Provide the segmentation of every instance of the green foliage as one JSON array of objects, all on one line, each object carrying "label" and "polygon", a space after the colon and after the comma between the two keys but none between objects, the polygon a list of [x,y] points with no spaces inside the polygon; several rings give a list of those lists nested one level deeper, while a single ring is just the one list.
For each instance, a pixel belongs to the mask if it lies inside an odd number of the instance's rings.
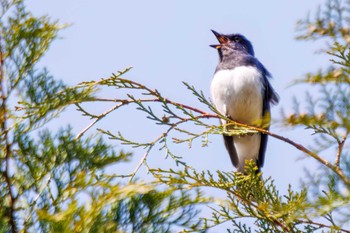
[{"label": "green foliage", "polygon": [[26,125],[28,129],[32,130],[45,123],[56,116],[66,107],[70,105],[86,101],[92,98],[92,95],[95,90],[88,88],[83,89],[79,87],[69,87],[59,81],[54,80],[52,76],[51,77],[45,69],[41,72],[33,72],[23,81],[23,85],[19,88],[23,90],[20,101],[18,101],[19,106],[16,106],[16,110],[23,112],[18,118],[19,122]]},{"label": "green foliage", "polygon": [[[146,152],[139,165],[132,174],[125,175],[133,178],[142,164],[149,168],[146,161],[147,157],[154,149],[156,145],[160,146],[160,150],[166,152],[166,158],[172,158],[176,164],[189,168],[191,167],[183,161],[181,156],[175,155],[169,147],[169,141],[176,144],[187,143],[190,148],[194,140],[202,140],[202,146],[207,146],[209,142],[209,135],[216,134],[239,135],[253,134],[263,130],[255,127],[251,127],[232,120],[220,114],[213,105],[201,91],[197,91],[194,87],[186,83],[183,84],[198,101],[214,113],[204,111],[200,109],[171,100],[163,96],[158,90],[154,90],[135,81],[120,77],[130,70],[130,68],[125,70],[106,78],[97,81],[83,82],[78,86],[88,88],[95,88],[106,87],[115,88],[120,91],[126,90],[127,94],[125,98],[118,99],[94,98],[91,101],[112,102],[118,104],[97,116],[79,104],[77,109],[87,116],[94,120],[89,126],[78,135],[79,138],[82,135],[95,124],[112,112],[131,105],[135,105],[137,110],[145,113],[147,118],[159,126],[166,127],[166,130],[153,140],[148,142],[140,142],[124,137],[121,132],[114,133],[109,130],[97,129],[102,133],[106,135],[110,139],[120,141],[123,145],[128,145],[135,148],[138,147],[144,148]],[[218,126],[210,123],[211,118],[220,118],[226,121],[226,124]],[[196,124],[196,131],[188,131],[188,123]]]},{"label": "green foliage", "polygon": [[[67,204],[67,209],[60,209],[54,213],[50,210],[50,206],[41,209],[38,213],[41,222],[45,224],[49,232],[143,232],[172,232],[174,225],[178,227],[195,227],[200,223],[193,218],[197,213],[193,206],[200,201],[204,201],[200,193],[193,197],[186,191],[181,192],[179,195],[175,195],[173,190],[160,191],[156,191],[152,185],[147,185],[142,183],[125,185],[121,186],[117,185],[111,185],[109,181],[100,178],[92,182],[100,186],[98,192],[86,190],[84,195],[88,195],[83,206],[79,205],[79,200],[75,200]],[[84,182],[89,185],[93,183],[87,182],[82,175],[77,181]]]},{"label": "green foliage", "polygon": [[[308,40],[327,39],[333,44],[326,51],[331,57],[331,64],[329,68],[313,73],[306,74],[304,79],[296,81],[296,84],[310,85],[317,88],[317,92],[306,93],[306,112],[303,112],[301,103],[295,99],[295,112],[281,119],[287,126],[302,127],[313,130],[315,143],[309,148],[284,137],[255,126],[250,126],[232,121],[219,113],[203,93],[185,82],[184,85],[208,111],[204,111],[166,98],[159,92],[141,84],[121,77],[125,71],[102,80],[83,83],[83,87],[106,86],[127,92],[126,98],[118,99],[95,98],[94,101],[115,102],[115,106],[97,117],[79,104],[79,111],[94,119],[89,128],[110,113],[123,107],[134,105],[152,121],[166,129],[156,138],[147,142],[140,142],[124,137],[121,132],[114,133],[109,130],[98,129],[111,139],[120,141],[122,144],[145,149],[145,153],[139,164],[131,174],[124,175],[132,180],[141,166],[146,166],[151,174],[160,182],[168,186],[179,189],[214,188],[227,194],[225,200],[215,199],[209,206],[212,210],[212,217],[203,217],[203,224],[198,227],[203,231],[213,228],[224,223],[232,222],[230,232],[311,232],[320,231],[347,232],[349,214],[350,160],[345,146],[349,131],[350,108],[349,75],[349,39],[348,30],[349,2],[329,0],[323,11],[320,7],[314,21],[309,18],[298,23],[299,34],[298,39]],[[246,175],[231,173],[197,172],[178,155],[174,154],[169,147],[170,143],[187,143],[191,147],[193,140],[201,140],[203,146],[207,146],[212,134],[223,134],[238,135],[253,134],[258,132],[265,133],[293,146],[321,164],[320,173],[307,173],[302,191],[289,186],[286,195],[280,195],[271,178],[262,179],[252,164],[248,164],[249,171]],[[180,166],[178,171],[171,169],[167,170],[150,167],[147,163],[147,158],[151,152],[160,153],[153,148],[159,148]],[[211,125],[210,118],[219,118],[227,123],[222,126]],[[329,148],[336,149],[333,156],[323,154]],[[188,124],[196,125],[195,129],[189,130]],[[250,219],[247,224],[245,219]]]},{"label": "green foliage", "polygon": [[311,216],[315,216],[323,218],[327,222],[334,226],[334,229],[340,230],[343,225],[349,227],[349,220],[350,200],[349,191],[350,185],[349,181],[350,173],[349,167],[350,161],[347,139],[349,135],[350,125],[349,126],[350,112],[350,85],[350,50],[349,43],[350,36],[349,32],[350,24],[349,18],[350,14],[350,1],[329,0],[325,6],[319,9],[314,19],[307,18],[306,20],[300,21],[298,27],[301,34],[296,38],[304,40],[310,40],[322,39],[328,42],[326,47],[323,51],[327,53],[330,57],[330,65],[326,69],[320,70],[315,73],[308,73],[305,78],[296,82],[298,85],[303,84],[307,84],[318,90],[317,94],[312,94],[308,93],[306,97],[306,112],[302,112],[300,104],[296,104],[297,107],[294,113],[285,118],[285,123],[293,127],[298,126],[306,127],[314,131],[314,142],[311,148],[321,158],[327,158],[327,164],[324,163],[316,173],[307,172],[307,179],[303,180],[304,186],[308,188],[309,192],[309,201],[315,210]]},{"label": "green foliage", "polygon": [[209,202],[210,200],[202,196],[201,192],[197,191],[195,195],[190,195],[188,191],[180,190],[179,194],[168,190],[163,192],[152,191],[149,193],[128,198],[121,201],[112,209],[113,217],[119,224],[120,228],[127,232],[129,231],[136,232],[172,232],[171,226],[176,225],[179,229],[186,228],[196,229],[201,221],[195,218],[198,212],[198,211],[193,208],[195,204]]},{"label": "green foliage", "polygon": [[[304,40],[324,39],[329,42],[325,50],[331,58],[330,67],[305,75],[304,79],[295,81],[299,85],[310,85],[318,91],[306,94],[305,109],[295,97],[295,111],[282,119],[285,124],[292,127],[303,127],[313,130],[315,143],[308,148],[280,135],[275,134],[260,127],[264,122],[258,122],[253,126],[235,122],[220,114],[207,97],[193,86],[184,82],[184,86],[204,110],[166,98],[161,92],[124,77],[131,68],[126,69],[101,80],[84,82],[75,86],[69,86],[53,78],[46,69],[39,69],[37,63],[57,36],[60,29],[65,28],[48,17],[36,17],[27,11],[23,1],[12,1],[0,0],[0,150],[0,232],[204,232],[220,225],[230,226],[227,232],[349,232],[350,206],[350,160],[347,142],[350,126],[349,80],[350,70],[349,29],[350,1],[329,0],[324,8],[320,8],[313,20],[310,16],[298,23],[299,39]],[[175,154],[169,147],[184,143],[191,147],[193,141],[200,141],[203,146],[208,146],[212,134],[242,135],[253,134],[258,132],[267,134],[291,145],[317,161],[321,166],[318,172],[307,171],[302,190],[289,186],[288,190],[278,190],[272,178],[263,179],[252,161],[247,163],[247,174],[208,171],[198,172],[179,155]],[[84,136],[92,127],[111,113],[127,106],[133,107],[164,131],[154,139],[144,142],[127,138],[120,132],[115,133],[108,129],[98,129],[99,136]],[[75,136],[71,126],[65,126],[53,133],[45,123],[59,116],[60,111],[74,104],[81,113],[93,122]],[[131,174],[107,173],[105,167],[130,161],[132,155],[116,149],[106,142],[106,138],[134,148],[144,149],[145,153]],[[146,162],[150,153],[161,153],[176,164],[176,169],[162,169],[151,166]],[[92,114],[86,102],[114,103],[113,107],[99,114]],[[125,96],[118,99],[99,97],[99,89],[112,88]],[[146,167],[154,179],[148,183],[138,179],[137,174],[142,165]],[[204,195],[208,188],[225,194],[225,198]],[[198,207],[210,210],[212,216],[200,216]],[[225,122],[223,126],[213,125],[213,119]]]},{"label": "green foliage", "polygon": [[[350,126],[349,122],[350,116],[349,106],[350,106],[349,98],[350,94],[349,84],[350,64],[349,35],[346,31],[350,26],[349,16],[350,12],[349,7],[350,1],[329,0],[323,10],[320,8],[314,20],[310,20],[310,17],[303,21],[299,21],[299,29],[301,33],[298,39],[328,39],[332,44],[328,45],[325,52],[331,56],[331,63],[327,69],[319,71],[315,73],[308,73],[304,79],[297,81],[297,84],[310,84],[319,90],[316,96],[308,93],[307,98],[307,111],[302,113],[300,109],[296,109],[296,111],[285,119],[286,124],[294,126],[306,126],[311,129],[319,136],[314,138],[316,143],[314,150],[320,152],[331,147],[336,147],[338,151],[335,160],[335,165],[339,165],[340,160],[345,142],[349,132]],[[310,28],[315,28],[311,32]],[[299,108],[299,104],[295,105]]]},{"label": "green foliage", "polygon": [[195,193],[167,188],[151,183],[127,183],[117,174],[106,174],[106,166],[128,162],[132,154],[117,150],[105,141],[102,136],[89,136],[75,135],[71,126],[65,126],[54,132],[45,126],[47,122],[59,116],[60,112],[69,106],[89,101],[95,101],[96,85],[86,84],[70,86],[54,79],[47,70],[38,68],[37,64],[63,27],[46,16],[37,17],[28,12],[23,1],[12,1],[0,0],[0,19],[0,179],[0,232],[132,232],[136,230],[140,232],[172,232],[174,226],[195,229],[199,222],[195,217],[198,212],[195,208],[196,204],[209,201],[199,192]]},{"label": "green foliage", "polygon": [[152,171],[159,180],[168,185],[173,185],[188,189],[196,187],[211,187],[225,192],[227,196],[226,200],[218,201],[211,207],[213,211],[211,218],[204,218],[203,229],[211,228],[226,222],[233,221],[234,224],[233,229],[239,230],[248,227],[238,222],[242,219],[249,218],[255,220],[257,225],[264,225],[265,230],[274,231],[297,231],[300,224],[299,219],[307,217],[308,207],[306,201],[306,191],[295,192],[290,188],[288,191],[288,195],[280,196],[278,191],[275,186],[273,181],[269,179],[263,181],[261,173],[257,174],[254,162],[247,164],[247,174],[220,172],[219,170],[215,175],[208,171],[199,173],[185,169],[184,171],[165,170],[159,169]]},{"label": "green foliage", "polygon": [[297,30],[301,33],[296,39],[305,40],[330,39],[336,41],[337,39],[341,39],[349,43],[350,38],[349,29],[349,10],[350,2],[347,0],[327,0],[323,7],[320,6],[312,19],[309,13],[305,20],[299,20],[297,23]]}]

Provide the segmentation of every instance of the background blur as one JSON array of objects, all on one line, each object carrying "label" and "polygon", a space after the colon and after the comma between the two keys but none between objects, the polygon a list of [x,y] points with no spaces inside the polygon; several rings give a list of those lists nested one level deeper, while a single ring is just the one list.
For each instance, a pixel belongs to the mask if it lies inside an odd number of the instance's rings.
[{"label": "background blur", "polygon": [[[208,97],[211,79],[218,61],[217,52],[208,46],[217,42],[210,29],[225,33],[238,32],[245,35],[254,45],[256,56],[267,67],[274,77],[272,84],[280,96],[280,103],[271,110],[274,120],[280,118],[282,107],[287,113],[292,111],[292,97],[296,94],[302,101],[304,97],[304,89],[299,87],[287,88],[293,80],[328,63],[328,57],[314,53],[322,44],[311,42],[300,42],[295,40],[295,24],[297,20],[305,18],[309,10],[313,11],[323,2],[319,0],[307,1],[302,0],[288,1],[203,1],[162,1],[158,0],[144,1],[101,1],[65,0],[57,1],[31,0],[26,3],[35,15],[46,14],[62,23],[73,24],[60,33],[60,39],[56,41],[40,64],[47,67],[53,76],[72,85],[80,82],[107,77],[112,73],[130,66],[135,67],[124,77],[140,82],[157,89],[165,96],[173,100],[197,107],[203,108],[181,82],[184,81],[195,86],[197,90],[202,90]],[[270,138],[263,171],[265,177],[271,176],[282,193],[286,191],[289,183],[298,188],[299,180],[303,175],[303,169],[317,169],[316,163],[308,159],[299,160],[301,153],[283,142]],[[132,107],[114,113],[99,123],[96,127],[110,130],[114,133],[120,131],[128,138],[138,141],[151,141],[162,133],[162,128],[155,125]],[[188,164],[198,169],[216,171],[216,170],[231,171],[233,168],[223,144],[221,136],[211,136],[209,147],[201,148],[201,141],[195,142],[190,150],[186,145],[172,145],[173,152],[184,157]],[[71,124],[77,133],[88,125],[90,121],[72,108],[63,114],[62,118],[51,123],[51,128],[56,129],[65,124]],[[311,137],[308,131],[302,129],[291,131],[274,123],[270,131],[292,138],[306,146]],[[142,156],[143,151],[121,146],[126,151],[134,151],[134,161],[117,168],[109,168],[110,172],[127,173],[133,170]],[[155,150],[150,157],[150,164],[154,167],[170,166],[173,162],[165,161],[163,154]],[[90,106],[97,114],[108,109],[108,104],[95,104]],[[119,93],[112,90],[105,90],[98,95],[118,98]],[[142,179],[145,173],[144,167],[138,175]],[[95,128],[88,133],[95,133]]]}]

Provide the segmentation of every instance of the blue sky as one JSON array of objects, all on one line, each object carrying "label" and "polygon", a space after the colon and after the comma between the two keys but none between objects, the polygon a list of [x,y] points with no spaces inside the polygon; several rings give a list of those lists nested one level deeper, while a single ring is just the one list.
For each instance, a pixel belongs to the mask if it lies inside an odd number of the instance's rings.
[{"label": "blue sky", "polygon": [[[282,108],[291,113],[293,95],[304,98],[304,88],[286,88],[294,79],[299,78],[306,73],[327,65],[328,57],[315,54],[316,50],[320,48],[321,43],[296,41],[295,22],[305,17],[309,10],[315,11],[322,0],[306,1],[302,0],[286,1],[231,1],[225,0],[215,1],[162,1],[158,0],[144,1],[88,1],[78,0],[72,1],[64,0],[58,1],[30,0],[26,3],[36,15],[47,14],[63,23],[73,24],[60,33],[60,39],[54,42],[47,54],[41,62],[57,78],[72,84],[108,76],[112,73],[130,66],[135,67],[125,77],[140,82],[157,89],[165,96],[176,101],[197,107],[201,106],[181,82],[188,82],[209,96],[209,87],[218,59],[216,51],[207,45],[217,42],[210,29],[225,33],[238,32],[245,35],[253,43],[256,55],[273,75],[272,84],[281,97],[280,104],[272,109],[273,118],[278,119]],[[283,194],[290,183],[297,187],[303,175],[303,169],[317,169],[316,163],[311,160],[299,160],[301,153],[283,142],[270,138],[263,171],[265,177],[272,176]],[[172,146],[174,152],[184,157],[189,164],[199,169],[215,171],[220,170],[229,171],[233,169],[221,138],[213,135],[209,147],[201,148],[198,141],[190,150],[185,146]],[[121,131],[129,138],[141,141],[151,141],[163,131],[132,109],[113,113],[96,127],[113,131]],[[90,123],[71,108],[63,114],[61,119],[53,123],[56,128],[68,123],[72,125],[77,133]],[[270,131],[287,136],[299,142],[308,143],[311,138],[310,132],[303,129],[292,130],[273,125]],[[116,172],[120,171],[125,172],[133,170],[144,152],[123,147],[127,151],[134,151],[135,161],[118,168]],[[162,167],[169,163],[157,150],[150,157],[151,164],[156,167]],[[95,112],[101,112],[109,108],[106,104],[91,105]],[[106,90],[101,96],[118,97],[117,90]],[[140,170],[141,177],[146,171]]]}]

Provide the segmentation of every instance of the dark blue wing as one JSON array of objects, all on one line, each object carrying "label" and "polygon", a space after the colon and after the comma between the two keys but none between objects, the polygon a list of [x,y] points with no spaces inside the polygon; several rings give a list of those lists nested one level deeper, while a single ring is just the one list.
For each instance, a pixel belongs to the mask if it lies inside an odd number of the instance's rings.
[{"label": "dark blue wing", "polygon": [[227,150],[229,154],[232,164],[236,167],[237,167],[239,162],[238,157],[234,144],[234,140],[233,136],[223,135],[224,143]]},{"label": "dark blue wing", "polygon": [[[274,104],[278,104],[279,98],[277,94],[272,87],[268,80],[268,77],[270,77],[270,73],[267,71],[265,67],[261,65],[263,70],[263,101],[263,121],[265,125],[264,129],[268,130],[269,129],[270,119],[270,103]],[[264,160],[267,144],[268,139],[268,135],[264,134],[261,134],[261,139],[259,152],[259,156],[257,161],[257,165],[259,169],[264,165]]]}]

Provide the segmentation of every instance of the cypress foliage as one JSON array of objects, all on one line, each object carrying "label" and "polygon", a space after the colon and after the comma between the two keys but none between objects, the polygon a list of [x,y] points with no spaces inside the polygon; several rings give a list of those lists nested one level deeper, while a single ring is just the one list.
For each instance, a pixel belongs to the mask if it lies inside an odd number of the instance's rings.
[{"label": "cypress foliage", "polygon": [[[328,67],[306,74],[304,78],[296,81],[294,85],[307,85],[314,91],[306,93],[306,102],[295,99],[295,110],[291,113],[286,111],[281,120],[288,127],[306,127],[314,132],[312,145],[303,145],[264,129],[232,121],[219,113],[207,97],[190,84],[184,82],[184,89],[196,98],[203,108],[196,108],[167,98],[159,91],[125,77],[130,68],[100,80],[84,82],[74,86],[69,86],[53,78],[46,69],[39,69],[36,65],[64,26],[46,16],[37,18],[27,11],[23,1],[11,1],[1,0],[0,37],[0,162],[0,232],[205,232],[225,223],[231,223],[228,232],[350,232],[350,162],[348,138],[350,127],[350,91],[349,87],[350,63],[350,1],[330,0],[313,15],[298,22],[298,40],[324,40],[326,44],[322,51],[327,53],[330,59]],[[186,143],[191,146],[193,141],[199,141],[207,147],[212,134],[246,135],[258,132],[267,134],[299,150],[321,166],[317,171],[308,171],[303,181],[304,188],[289,187],[285,195],[281,195],[272,178],[263,178],[252,161],[247,163],[247,174],[228,172],[197,171],[180,156],[174,153],[170,146]],[[109,129],[98,129],[98,136],[89,136],[88,131],[111,113],[127,107],[146,115],[149,120],[165,130],[158,136],[146,142],[139,142],[125,137],[122,132],[114,132]],[[91,124],[77,134],[72,133],[72,126],[65,126],[54,133],[47,128],[48,122],[59,116],[60,112],[71,105],[75,105],[82,115],[91,119]],[[110,145],[115,140],[126,146],[144,148],[144,155],[131,174],[105,174],[105,166],[123,163],[131,159],[132,155]],[[159,150],[177,165],[176,169],[164,169],[149,166],[147,159],[151,153],[159,153]],[[92,113],[88,102],[113,103],[113,107],[99,114]],[[112,88],[127,95],[119,99],[103,98],[102,88]],[[139,179],[138,170],[145,166],[154,179],[148,183]],[[225,199],[203,194],[208,187],[227,194]],[[222,126],[213,124],[212,119],[227,119],[227,124]],[[205,208],[211,210],[211,216],[199,216],[199,210]]]}]

